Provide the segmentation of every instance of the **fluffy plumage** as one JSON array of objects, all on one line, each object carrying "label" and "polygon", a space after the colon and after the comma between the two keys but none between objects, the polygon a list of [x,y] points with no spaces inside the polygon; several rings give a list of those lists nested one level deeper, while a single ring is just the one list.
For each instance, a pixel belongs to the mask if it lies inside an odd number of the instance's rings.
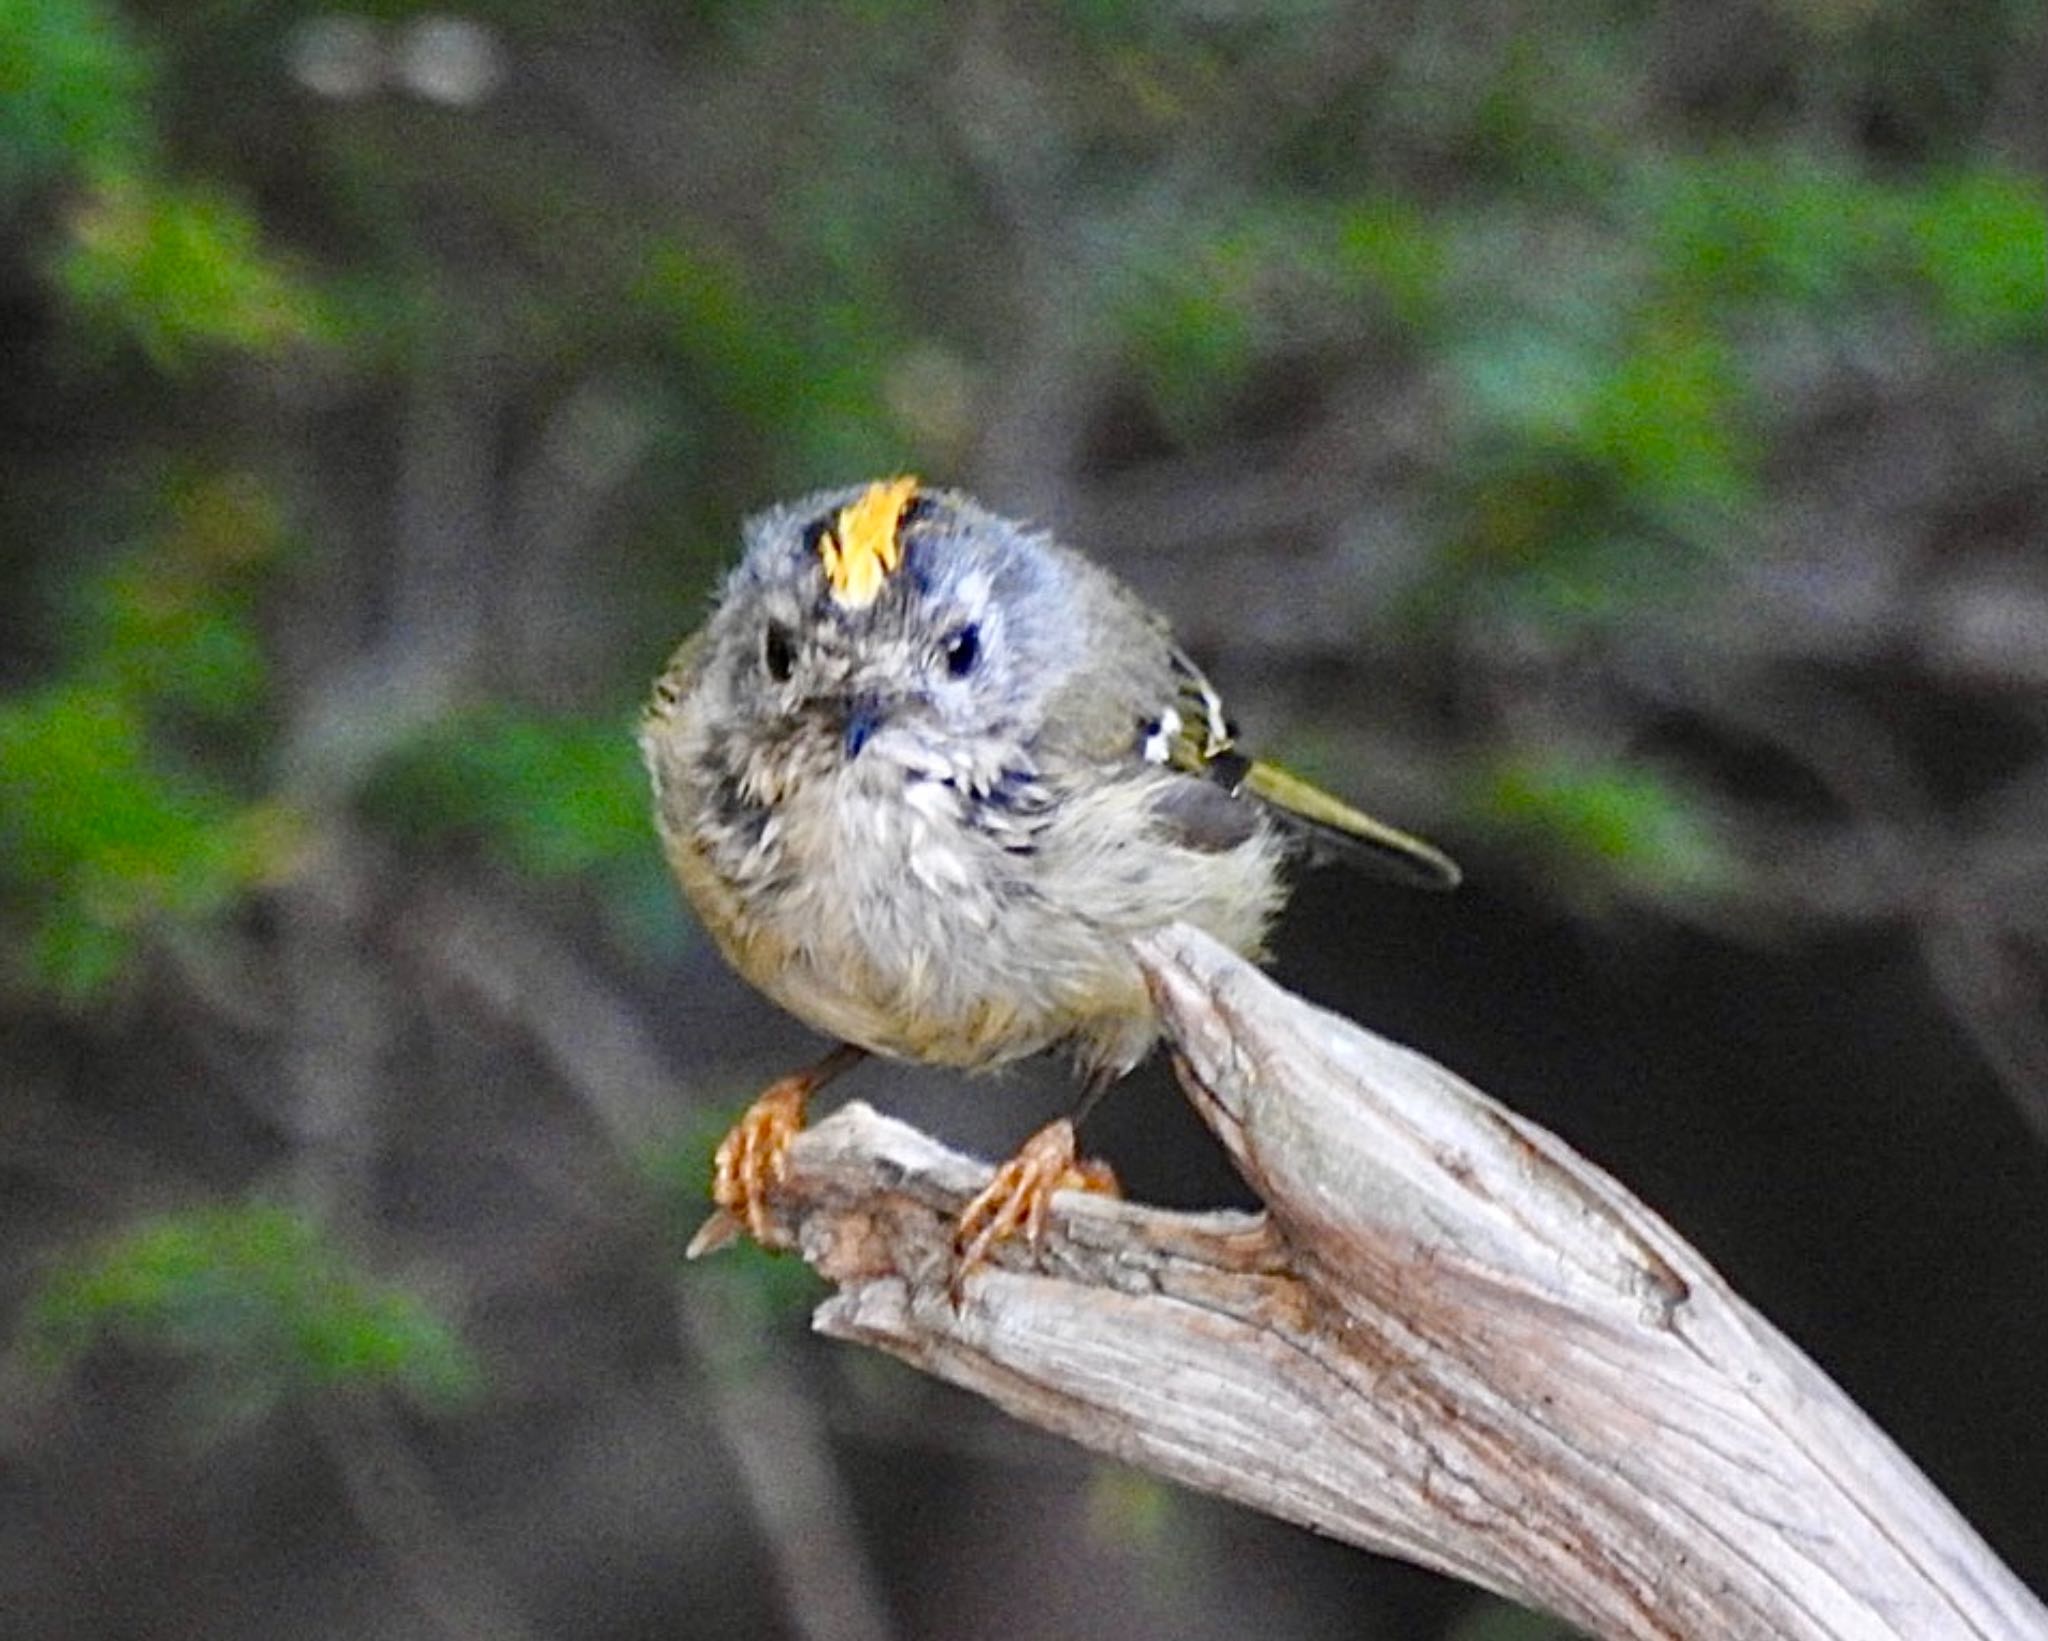
[{"label": "fluffy plumage", "polygon": [[818,1030],[881,1054],[980,1069],[1063,1044],[1093,1082],[1121,1075],[1150,1049],[1158,1026],[1127,942],[1134,934],[1180,919],[1254,954],[1283,898],[1286,857],[1312,835],[1366,849],[1429,881],[1455,882],[1455,868],[1436,851],[1234,751],[1220,701],[1156,616],[1110,574],[1047,535],[992,514],[964,495],[898,481],[811,496],[748,521],[743,555],[706,626],[679,650],[658,682],[641,731],[663,841],[681,884],[728,960],[759,989]]}]

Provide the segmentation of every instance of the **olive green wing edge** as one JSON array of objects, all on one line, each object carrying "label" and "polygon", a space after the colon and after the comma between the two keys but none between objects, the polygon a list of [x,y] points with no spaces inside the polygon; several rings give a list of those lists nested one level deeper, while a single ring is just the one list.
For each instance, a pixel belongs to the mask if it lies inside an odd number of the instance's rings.
[{"label": "olive green wing edge", "polygon": [[1446,892],[1459,886],[1464,874],[1455,861],[1432,844],[1370,816],[1275,764],[1251,761],[1236,789],[1274,810],[1308,838],[1312,846],[1351,865],[1418,887]]},{"label": "olive green wing edge", "polygon": [[1238,797],[1249,797],[1275,813],[1318,853],[1379,876],[1418,887],[1445,891],[1458,887],[1463,872],[1448,855],[1427,842],[1380,821],[1277,765],[1248,759],[1234,749],[1235,727],[1228,718],[1219,695],[1199,667],[1177,646],[1170,652],[1177,690],[1175,707],[1153,727],[1163,737],[1157,758],[1149,744],[1145,756],[1209,781]]}]

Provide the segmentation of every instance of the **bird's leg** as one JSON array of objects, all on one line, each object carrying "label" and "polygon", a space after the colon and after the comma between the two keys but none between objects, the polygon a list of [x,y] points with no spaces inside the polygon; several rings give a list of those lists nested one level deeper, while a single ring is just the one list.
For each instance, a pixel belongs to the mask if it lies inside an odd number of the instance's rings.
[{"label": "bird's leg", "polygon": [[724,1138],[715,1155],[712,1195],[719,1208],[698,1230],[685,1253],[693,1259],[728,1245],[744,1229],[765,1246],[770,1244],[772,1227],[765,1200],[768,1191],[785,1177],[788,1147],[802,1127],[808,1097],[867,1055],[867,1051],[853,1044],[841,1044],[811,1067],[781,1079],[761,1093]]},{"label": "bird's leg", "polygon": [[985,1262],[993,1246],[1021,1232],[1034,1248],[1042,1242],[1052,1195],[1066,1189],[1121,1196],[1119,1181],[1108,1163],[1078,1156],[1076,1127],[1114,1079],[1113,1075],[1092,1075],[1074,1114],[1049,1124],[1029,1138],[1014,1157],[1000,1167],[988,1186],[965,1207],[956,1227],[951,1291],[957,1305],[965,1278]]}]

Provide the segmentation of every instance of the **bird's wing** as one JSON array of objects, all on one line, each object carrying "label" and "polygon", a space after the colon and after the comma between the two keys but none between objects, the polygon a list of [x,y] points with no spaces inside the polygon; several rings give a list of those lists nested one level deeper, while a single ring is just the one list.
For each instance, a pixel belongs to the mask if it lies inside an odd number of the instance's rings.
[{"label": "bird's wing", "polygon": [[1275,764],[1251,759],[1236,749],[1235,731],[1217,691],[1191,659],[1176,647],[1172,653],[1174,700],[1140,730],[1139,755],[1146,761],[1173,769],[1186,777],[1163,793],[1154,810],[1191,848],[1233,848],[1254,830],[1259,809],[1271,813],[1315,854],[1416,886],[1437,889],[1454,888],[1463,876],[1455,863],[1435,846],[1374,818]]},{"label": "bird's wing", "polygon": [[669,719],[688,692],[704,662],[708,647],[708,627],[700,627],[680,644],[656,679],[642,713],[643,724]]}]

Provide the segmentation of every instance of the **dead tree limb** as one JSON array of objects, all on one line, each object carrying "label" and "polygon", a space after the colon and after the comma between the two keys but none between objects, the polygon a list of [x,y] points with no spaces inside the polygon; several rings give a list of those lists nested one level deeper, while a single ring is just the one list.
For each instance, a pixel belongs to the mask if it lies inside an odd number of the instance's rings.
[{"label": "dead tree limb", "polygon": [[1268,1207],[1264,1215],[1174,1213],[1068,1193],[1042,1249],[1013,1247],[968,1280],[959,1309],[948,1300],[951,1220],[989,1171],[861,1105],[846,1108],[797,1140],[776,1204],[778,1227],[837,1288],[814,1318],[822,1332],[879,1347],[1094,1449],[1346,1540],[1442,1570],[1616,1639],[2048,1638],[2048,1612],[1887,1438],[1664,1223],[1597,1168],[1434,1063],[1296,999],[1206,938],[1176,927],[1140,947],[1186,1088]]}]

